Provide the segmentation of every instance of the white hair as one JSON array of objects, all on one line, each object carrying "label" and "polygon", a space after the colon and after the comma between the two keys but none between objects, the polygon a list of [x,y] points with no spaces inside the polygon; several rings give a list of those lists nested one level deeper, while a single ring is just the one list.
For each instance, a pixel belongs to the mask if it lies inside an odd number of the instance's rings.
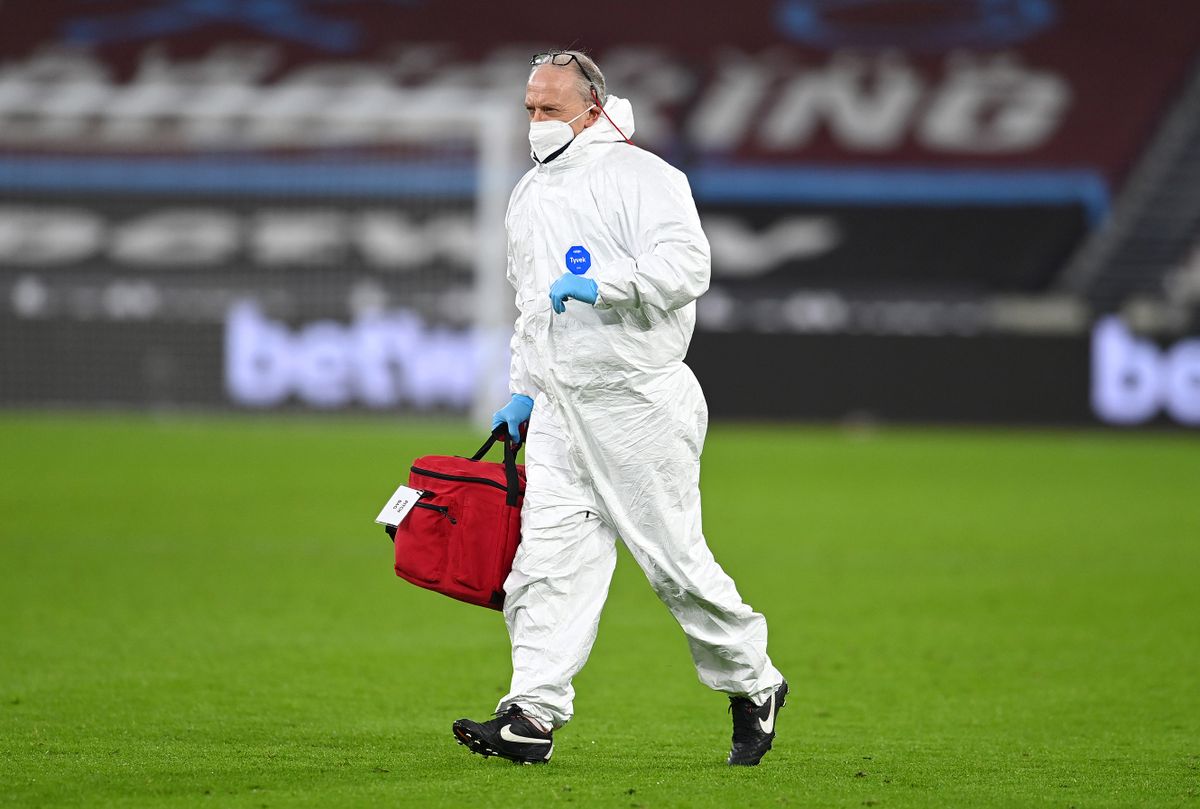
[{"label": "white hair", "polygon": [[593,85],[602,107],[607,100],[605,79],[598,66],[592,58],[582,51],[574,50],[553,51],[552,53],[573,56],[578,64],[556,65],[549,61],[533,67],[530,76],[538,69],[544,67],[551,67],[573,71],[576,78],[576,85],[579,92],[584,101],[589,104],[594,103],[591,94]]}]

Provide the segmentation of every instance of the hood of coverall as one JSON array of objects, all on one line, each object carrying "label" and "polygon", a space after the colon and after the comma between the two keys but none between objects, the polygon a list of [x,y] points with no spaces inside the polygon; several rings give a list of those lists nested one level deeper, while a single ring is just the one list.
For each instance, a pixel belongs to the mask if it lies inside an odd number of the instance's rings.
[{"label": "hood of coverall", "polygon": [[[627,137],[632,139],[635,127],[632,106],[628,100],[610,94],[597,122],[584,130],[576,137],[562,154],[547,164],[537,164],[537,170],[553,172],[575,165],[587,159],[586,153],[589,146],[621,142],[625,140],[613,125],[614,122]],[[605,116],[606,112],[612,123]]]}]

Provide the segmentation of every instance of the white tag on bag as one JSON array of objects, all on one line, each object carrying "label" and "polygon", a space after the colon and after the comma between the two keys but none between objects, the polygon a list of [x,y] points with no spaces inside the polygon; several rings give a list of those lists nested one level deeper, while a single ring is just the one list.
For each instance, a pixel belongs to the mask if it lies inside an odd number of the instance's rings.
[{"label": "white tag on bag", "polygon": [[391,497],[375,519],[375,523],[393,526],[398,526],[411,510],[424,492],[401,485]]}]

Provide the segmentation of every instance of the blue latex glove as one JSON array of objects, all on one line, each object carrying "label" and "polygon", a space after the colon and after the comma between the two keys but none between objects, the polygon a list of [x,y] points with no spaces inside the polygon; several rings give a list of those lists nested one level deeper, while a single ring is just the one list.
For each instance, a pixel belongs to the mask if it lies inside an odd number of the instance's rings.
[{"label": "blue latex glove", "polygon": [[508,404],[494,414],[492,425],[493,432],[502,424],[507,424],[509,435],[515,443],[521,443],[520,425],[530,419],[534,403],[533,399],[523,394],[514,394]]},{"label": "blue latex glove", "polygon": [[554,282],[550,289],[550,297],[554,311],[560,314],[565,312],[565,301],[572,299],[578,300],[594,306],[598,295],[598,288],[596,282],[591,279],[569,273],[567,273]]}]

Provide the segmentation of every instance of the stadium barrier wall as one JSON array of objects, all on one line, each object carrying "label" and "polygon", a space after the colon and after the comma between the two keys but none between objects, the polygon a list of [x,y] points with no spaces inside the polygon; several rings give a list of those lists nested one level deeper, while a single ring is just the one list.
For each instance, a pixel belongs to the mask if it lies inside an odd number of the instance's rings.
[{"label": "stadium barrier wall", "polygon": [[[1200,426],[1200,336],[1158,342],[1134,335],[1116,317],[1098,320],[1089,336],[925,336],[696,332],[687,361],[702,382],[713,418],[1050,425]],[[278,412],[297,409],[350,412],[465,414],[471,403],[472,363],[478,355],[472,331],[427,328],[411,313],[397,312],[340,323],[328,320],[292,326],[275,320],[251,306],[235,307],[225,325],[0,320],[0,405],[14,407],[43,405],[212,408]]]}]

